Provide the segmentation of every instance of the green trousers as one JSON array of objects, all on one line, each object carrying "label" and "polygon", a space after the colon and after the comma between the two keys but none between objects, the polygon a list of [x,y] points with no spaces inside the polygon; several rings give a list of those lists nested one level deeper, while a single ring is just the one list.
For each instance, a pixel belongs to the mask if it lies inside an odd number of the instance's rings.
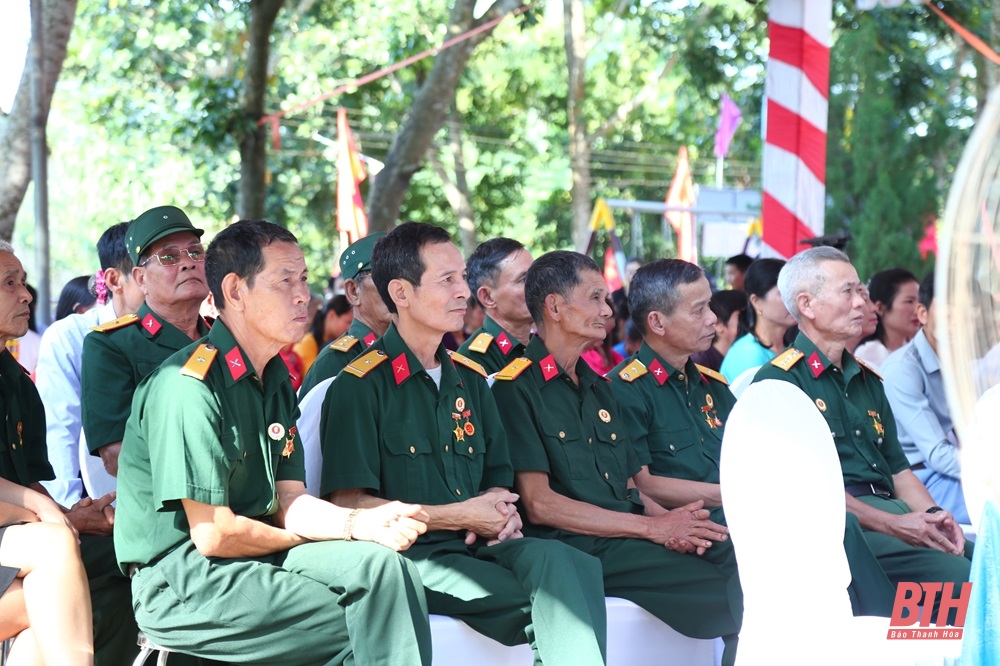
[{"label": "green trousers", "polygon": [[553,531],[552,536],[598,558],[602,564],[605,595],[629,600],[656,616],[677,631],[687,636],[704,639],[722,637],[726,645],[722,664],[734,664],[737,639],[743,612],[742,594],[732,546],[729,541],[714,544],[704,556],[678,553],[651,542],[633,538],[603,538]]},{"label": "green trousers", "polygon": [[[954,582],[954,596],[960,594],[961,584],[969,580],[974,545],[966,539],[963,555],[952,555],[935,549],[912,546],[897,538],[879,532],[864,530],[865,539],[894,587],[901,582]],[[872,496],[863,496],[857,498],[869,505],[892,514],[901,515],[911,512],[903,501]],[[933,611],[935,620],[940,600],[940,594],[935,599]]]},{"label": "green trousers", "polygon": [[109,536],[81,535],[81,555],[89,582],[93,612],[95,655],[95,666],[119,666],[131,664],[140,651],[137,645],[138,628],[133,615],[130,583],[122,574],[118,568],[114,550],[113,538]]},{"label": "green trousers", "polygon": [[155,643],[204,658],[227,663],[293,666],[354,664],[404,666],[431,663],[431,644],[425,597],[414,566],[395,552],[372,543],[335,541],[310,543],[258,558],[205,558],[189,540],[152,565],[139,570],[131,580],[137,624]]},{"label": "green trousers", "polygon": [[528,643],[534,652],[536,664],[578,666],[603,664],[606,658],[606,608],[599,561],[561,543],[531,538],[516,539],[490,546],[467,547],[459,536],[442,542],[417,544],[403,553],[416,565],[424,584],[430,612],[460,619],[477,631],[505,645]]}]

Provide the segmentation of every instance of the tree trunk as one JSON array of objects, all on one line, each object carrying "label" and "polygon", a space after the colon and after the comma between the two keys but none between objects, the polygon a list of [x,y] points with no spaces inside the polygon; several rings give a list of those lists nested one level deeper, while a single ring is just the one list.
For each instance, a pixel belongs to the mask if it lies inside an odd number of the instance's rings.
[{"label": "tree trunk", "polygon": [[[449,101],[453,99],[460,77],[474,49],[493,31],[488,30],[440,52],[436,57],[431,71],[416,97],[404,124],[394,138],[385,162],[385,166],[372,185],[367,204],[371,232],[388,230],[396,223],[404,198],[413,175],[420,169],[435,136],[444,124],[448,113]],[[478,20],[472,15],[477,0],[455,0],[450,19],[447,38],[451,39],[499,16],[507,14],[523,4],[524,0],[496,0],[485,14]]]},{"label": "tree trunk", "polygon": [[454,109],[454,100],[453,109],[448,126],[448,150],[451,154],[454,168],[454,178],[450,177],[441,161],[433,151],[430,152],[430,160],[432,167],[441,180],[446,197],[457,219],[461,245],[464,254],[467,258],[474,252],[478,244],[470,190],[468,186],[466,168],[464,162],[461,115]]},{"label": "tree trunk", "polygon": [[[31,179],[31,73],[29,49],[25,57],[25,66],[10,113],[0,131],[0,228],[0,238],[7,240],[11,238],[16,217]],[[43,117],[47,119],[53,94],[62,68],[76,12],[77,0],[45,0],[43,4],[44,38]]]},{"label": "tree trunk", "polygon": [[568,85],[567,108],[570,164],[572,175],[571,202],[573,225],[573,242],[577,250],[582,252],[586,249],[590,233],[589,225],[591,212],[590,195],[590,171],[589,167],[591,147],[587,135],[586,120],[583,113],[583,105],[586,93],[586,54],[584,9],[582,0],[563,0],[564,22],[564,39],[568,72]]},{"label": "tree trunk", "polygon": [[256,123],[264,114],[269,69],[270,39],[277,15],[286,0],[252,0],[246,67],[243,81],[244,93],[243,114],[252,130],[247,132],[240,141],[241,166],[237,205],[237,214],[240,219],[262,219],[265,214],[265,201],[267,178],[266,143],[269,139],[270,126],[266,125],[261,126]]}]

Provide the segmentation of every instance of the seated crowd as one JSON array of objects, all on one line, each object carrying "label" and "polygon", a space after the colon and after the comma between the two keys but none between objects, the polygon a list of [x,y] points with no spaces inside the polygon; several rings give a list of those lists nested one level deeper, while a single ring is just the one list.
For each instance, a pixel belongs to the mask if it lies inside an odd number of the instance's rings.
[{"label": "seated crowd", "polygon": [[[139,631],[175,653],[170,662],[265,664],[430,664],[430,614],[451,616],[504,645],[529,644],[538,663],[580,666],[607,662],[606,596],[627,599],[687,637],[723,639],[722,664],[735,663],[744,599],[718,480],[724,427],[737,400],[728,383],[742,373],[791,382],[806,392],[830,426],[843,468],[847,517],[844,545],[853,578],[848,593],[856,614],[889,617],[899,581],[968,581],[972,548],[958,523],[966,521],[956,440],[943,398],[934,327],[933,282],[899,270],[879,272],[866,287],[841,251],[814,247],[787,261],[734,257],[726,263],[731,290],[714,292],[703,269],[681,260],[630,261],[626,288],[610,293],[596,262],[576,252],[553,251],[536,258],[519,242],[502,237],[486,241],[466,260],[444,229],[412,221],[355,242],[340,257],[344,293],[324,305],[311,298],[304,256],[292,232],[265,221],[236,221],[203,246],[202,233],[179,208],[162,205],[105,231],[98,243],[97,303],[67,291],[64,316],[43,332],[34,376],[15,361],[16,342],[28,331],[31,296],[13,247],[0,242],[5,281],[0,307],[0,388],[8,441],[0,460],[0,639],[15,638],[9,664],[130,664]],[[880,362],[882,378],[862,356]]]}]

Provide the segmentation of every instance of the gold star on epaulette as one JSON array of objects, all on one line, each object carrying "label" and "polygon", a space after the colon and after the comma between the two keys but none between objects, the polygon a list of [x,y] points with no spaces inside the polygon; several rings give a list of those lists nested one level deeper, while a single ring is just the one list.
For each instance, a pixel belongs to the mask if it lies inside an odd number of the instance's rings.
[{"label": "gold star on epaulette", "polygon": [[454,362],[464,366],[476,372],[485,378],[488,374],[482,365],[472,360],[457,352],[448,350],[448,353]]},{"label": "gold star on epaulette", "polygon": [[199,345],[180,371],[182,375],[189,376],[203,381],[207,375],[208,371],[218,352],[217,348],[207,342]]},{"label": "gold star on epaulette", "polygon": [[349,334],[345,334],[330,344],[331,349],[342,352],[348,352],[353,346],[359,342],[359,339]]},{"label": "gold star on epaulette", "polygon": [[344,371],[357,377],[362,378],[369,372],[387,359],[387,355],[381,350],[376,349],[368,352],[358,357],[345,367]]},{"label": "gold star on epaulette", "polygon": [[516,379],[523,371],[531,365],[532,361],[526,357],[522,357],[514,360],[494,375],[495,380],[501,380],[508,381]]},{"label": "gold star on epaulette", "polygon": [[622,380],[631,383],[648,372],[644,364],[638,359],[633,360],[617,374]]},{"label": "gold star on epaulette", "polygon": [[97,332],[109,332],[135,323],[139,321],[138,315],[133,313],[134,314],[128,314],[106,323],[92,328],[91,330]]},{"label": "gold star on epaulette", "polygon": [[793,347],[790,347],[771,361],[771,364],[785,371],[787,371],[806,355],[803,352]]},{"label": "gold star on epaulette", "polygon": [[697,364],[696,367],[703,376],[711,378],[728,386],[728,380],[720,373],[710,368]]}]

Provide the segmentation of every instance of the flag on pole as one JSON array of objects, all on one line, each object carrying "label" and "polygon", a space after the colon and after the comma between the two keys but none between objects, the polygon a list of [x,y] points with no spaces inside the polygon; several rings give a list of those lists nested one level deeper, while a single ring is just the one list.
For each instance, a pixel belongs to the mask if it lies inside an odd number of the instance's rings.
[{"label": "flag on pole", "polygon": [[723,92],[715,141],[714,153],[717,158],[724,158],[728,153],[731,141],[741,121],[742,115],[740,109],[727,94]]},{"label": "flag on pole", "polygon": [[368,221],[360,191],[360,184],[366,177],[365,169],[355,145],[347,120],[345,108],[338,108],[337,120],[339,149],[337,159],[337,230],[346,234],[348,243],[353,243],[368,234]]},{"label": "flag on pole", "polygon": [[609,291],[613,292],[623,288],[623,283],[619,269],[615,251],[613,246],[607,248],[605,252],[604,269],[603,274]]},{"label": "flag on pole", "polygon": [[[677,169],[665,200],[666,206],[679,206],[690,207],[694,205],[696,201],[687,148],[683,146],[679,149]],[[697,259],[694,244],[694,225],[693,216],[690,212],[682,211],[668,211],[664,213],[677,236],[677,258],[697,264]]]}]

